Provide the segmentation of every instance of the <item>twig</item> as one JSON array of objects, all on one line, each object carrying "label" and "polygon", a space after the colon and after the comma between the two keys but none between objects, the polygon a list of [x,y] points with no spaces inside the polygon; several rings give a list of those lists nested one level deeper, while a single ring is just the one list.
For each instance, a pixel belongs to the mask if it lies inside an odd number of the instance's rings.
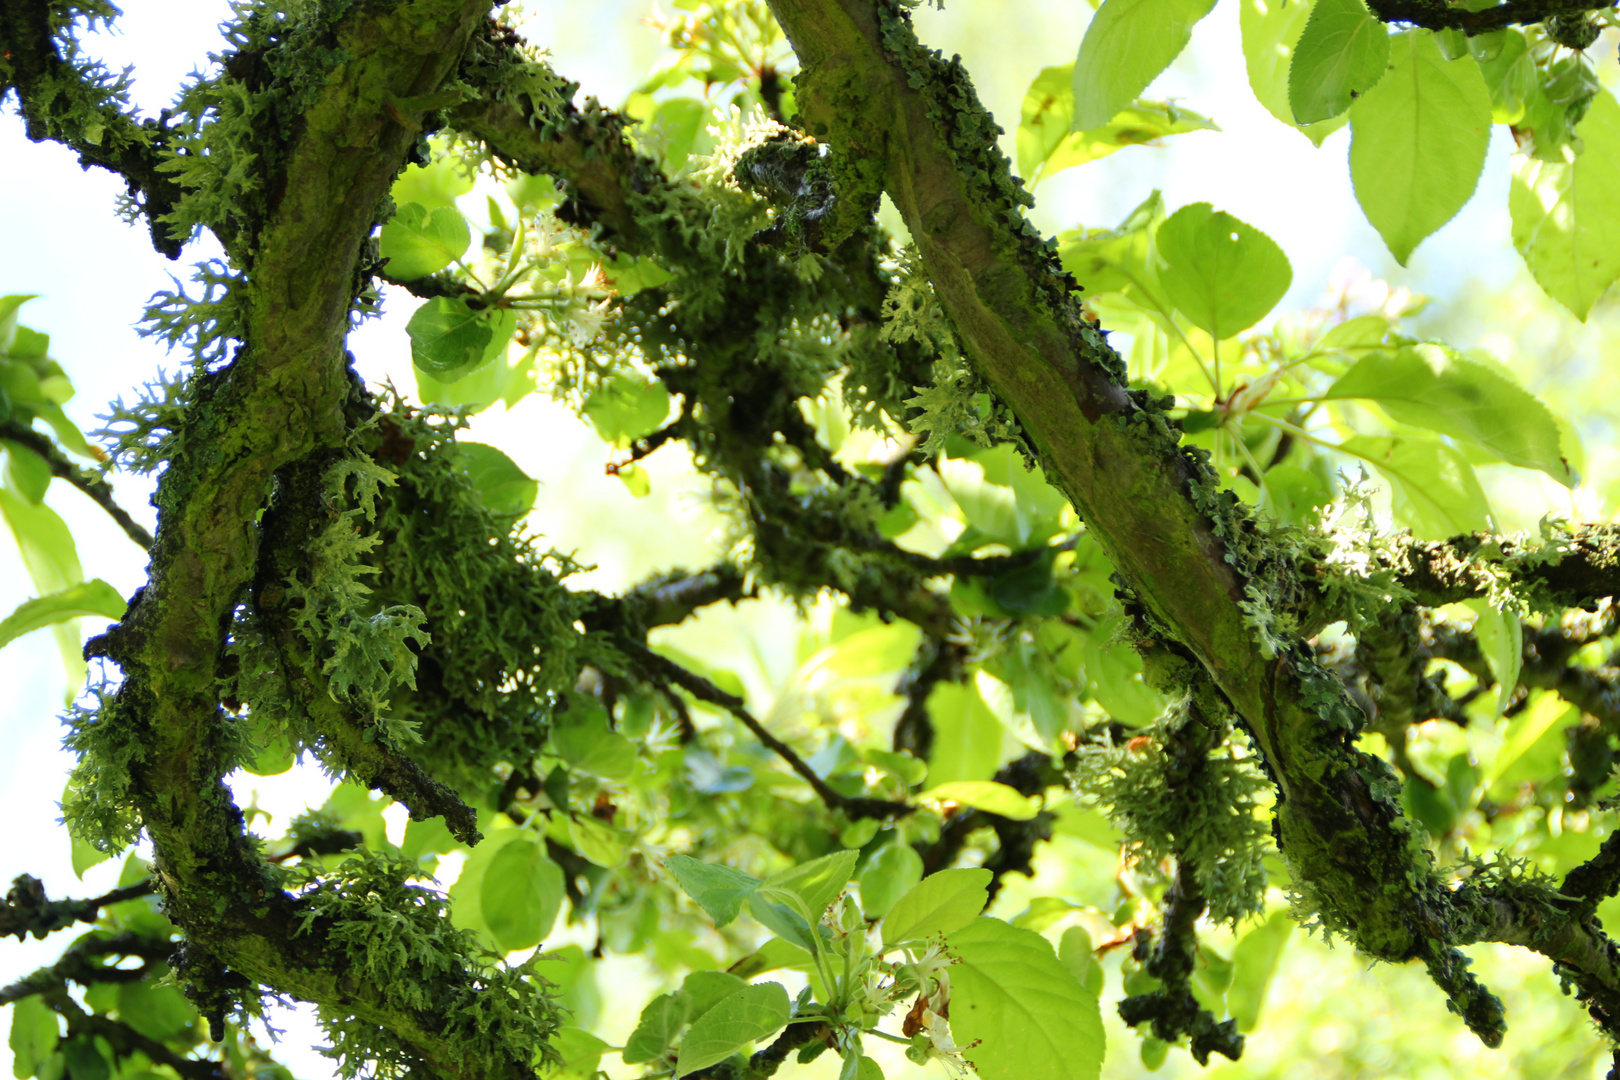
[{"label": "twig", "polygon": [[723,708],[737,719],[806,781],[829,809],[844,812],[850,819],[896,817],[911,814],[916,808],[904,803],[861,797],[844,796],[832,788],[789,746],[766,729],[748,710],[743,700],[722,690],[703,677],[633,641],[620,639],[618,646],[649,674],[680,687],[698,699]]},{"label": "twig", "polygon": [[14,420],[0,423],[0,438],[24,446],[47,461],[53,476],[64,480],[82,492],[104,510],[120,527],[129,538],[144,549],[150,550],[154,541],[152,535],[116,503],[111,486],[96,474],[73,463],[48,436]]},{"label": "twig", "polygon": [[24,873],[16,878],[0,909],[0,937],[15,936],[21,940],[31,933],[37,940],[77,922],[93,923],[98,917],[101,908],[124,901],[153,894],[155,887],[151,878],[109,892],[99,897],[80,900],[67,899],[54,901],[48,900],[42,882]]}]

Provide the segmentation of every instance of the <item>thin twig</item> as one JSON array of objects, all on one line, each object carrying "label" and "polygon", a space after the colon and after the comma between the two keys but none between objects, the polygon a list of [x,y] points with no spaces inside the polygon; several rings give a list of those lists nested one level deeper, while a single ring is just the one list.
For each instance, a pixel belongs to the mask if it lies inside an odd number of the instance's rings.
[{"label": "thin twig", "polygon": [[831,787],[789,746],[766,729],[748,710],[743,700],[722,690],[708,680],[636,642],[622,639],[617,644],[639,665],[651,675],[680,687],[698,699],[723,708],[737,719],[806,781],[829,809],[844,812],[850,819],[896,817],[911,814],[916,808],[908,804],[872,798],[844,796]]},{"label": "thin twig", "polygon": [[109,892],[98,897],[79,900],[67,899],[52,901],[47,898],[42,882],[25,873],[17,877],[0,906],[0,937],[15,936],[21,940],[31,933],[37,940],[77,922],[94,923],[103,907],[153,894],[155,886],[151,878]]},{"label": "thin twig", "polygon": [[104,510],[120,527],[129,538],[144,549],[150,550],[154,541],[152,535],[116,503],[111,486],[102,478],[72,462],[48,436],[13,419],[0,424],[0,438],[24,446],[47,461],[53,476],[64,480],[82,492]]}]

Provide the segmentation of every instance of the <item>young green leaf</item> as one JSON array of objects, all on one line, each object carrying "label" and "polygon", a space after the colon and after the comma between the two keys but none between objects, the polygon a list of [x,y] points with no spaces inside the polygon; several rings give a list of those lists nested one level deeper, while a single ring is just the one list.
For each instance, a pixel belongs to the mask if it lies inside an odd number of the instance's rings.
[{"label": "young green leaf", "polygon": [[1230,338],[1254,325],[1270,311],[1286,292],[1292,280],[1291,265],[1282,251],[1266,234],[1227,213],[1214,211],[1209,203],[1196,203],[1181,208],[1161,225],[1155,238],[1159,253],[1166,264],[1159,277],[1168,301],[1216,340]]},{"label": "young green leaf", "polygon": [[937,783],[989,780],[999,764],[1002,735],[1001,726],[973,687],[941,680],[928,697],[929,715],[933,723],[934,735],[928,774]]},{"label": "young green leaf", "polygon": [[772,1035],[786,1024],[790,1016],[790,1003],[786,990],[781,984],[775,982],[749,986],[722,999],[706,1013],[695,1020],[681,1041],[674,1075],[682,1076],[722,1061],[749,1044]]},{"label": "young green leaf", "polygon": [[1227,992],[1228,1010],[1240,1031],[1250,1031],[1254,1029],[1285,945],[1294,923],[1288,912],[1279,911],[1273,914],[1239,940],[1233,951],[1232,980]]},{"label": "young green leaf", "polygon": [[565,893],[562,870],[546,854],[536,835],[527,832],[526,838],[503,846],[490,861],[483,877],[480,900],[484,922],[502,951],[531,948],[549,935]]},{"label": "young green leaf", "polygon": [[993,876],[991,871],[981,868],[963,868],[940,871],[924,879],[894,903],[883,920],[882,929],[885,948],[943,933],[948,934],[972,923],[988,904],[988,886]]},{"label": "young green leaf", "polygon": [[1491,368],[1467,359],[1442,346],[1426,343],[1365,355],[1324,394],[1325,399],[1357,398],[1375,401],[1399,422],[1436,431],[1483,446],[1506,463],[1543,471],[1568,486],[1574,479],[1561,453],[1559,426],[1539,399]]},{"label": "young green leaf", "polygon": [[1491,97],[1493,122],[1497,124],[1516,124],[1525,115],[1528,97],[1537,90],[1535,65],[1529,54],[1528,44],[1522,32],[1514,28],[1497,32],[1501,35],[1498,51],[1487,57],[1475,56]]},{"label": "young green leaf", "polygon": [[39,996],[28,995],[20,998],[12,1004],[12,1019],[9,1037],[9,1045],[13,1055],[13,1073],[19,1080],[38,1075],[45,1062],[57,1049],[60,1036],[59,1016]]},{"label": "young green leaf", "polygon": [[750,979],[760,974],[779,969],[807,969],[813,962],[808,950],[778,938],[770,938],[758,950],[728,968],[729,973],[744,979]]},{"label": "young green leaf", "polygon": [[1475,637],[1497,683],[1496,710],[1492,718],[1500,715],[1517,689],[1523,661],[1523,628],[1517,614],[1511,611],[1503,611],[1485,599],[1477,598],[1463,602],[1476,612],[1477,618],[1474,627]]},{"label": "young green leaf", "polygon": [[992,781],[960,781],[935,786],[919,794],[918,799],[935,802],[952,802],[1015,820],[1031,820],[1039,811],[1038,800],[1023,795],[1010,786]]},{"label": "young green leaf", "polygon": [[154,985],[148,978],[122,984],[119,988],[118,1008],[125,1023],[143,1035],[156,1040],[172,1039],[180,1035],[198,1021],[197,1010],[177,986]]},{"label": "young green leaf", "polygon": [[921,880],[923,867],[922,859],[909,844],[896,840],[880,848],[871,857],[859,877],[862,909],[867,918],[881,918],[892,909],[896,901]]},{"label": "young green leaf", "polygon": [[1384,76],[1390,54],[1389,37],[1385,24],[1371,15],[1363,0],[1317,0],[1296,46],[1289,73],[1289,102],[1297,122],[1302,125],[1337,117]]},{"label": "young green leaf", "polygon": [[[48,505],[31,503],[0,486],[0,514],[10,527],[32,581],[43,597],[60,593],[84,582],[84,576],[73,536],[65,521]],[[68,679],[70,698],[83,683],[87,670],[77,625],[59,621],[52,628]]]},{"label": "young green leaf", "polygon": [[1358,203],[1403,267],[1417,245],[1452,218],[1472,196],[1483,165],[1491,124],[1491,99],[1478,65],[1470,58],[1448,61],[1440,54],[1431,32],[1415,29],[1390,37],[1389,74],[1350,107],[1351,136],[1350,168]]},{"label": "young green leaf", "polygon": [[1083,131],[1102,127],[1134,100],[1176,57],[1190,40],[1193,26],[1213,9],[1215,0],[1105,0],[1088,25],[1073,72],[1074,128]]},{"label": "young green leaf", "polygon": [[662,426],[669,412],[670,395],[661,381],[621,376],[602,383],[585,401],[583,411],[604,441],[621,448],[628,447],[634,440],[652,433]]},{"label": "young green leaf", "polygon": [[[14,442],[0,440],[0,446],[5,452],[4,482],[31,503],[38,504],[43,500],[53,476],[50,463],[33,450]],[[2,385],[0,392],[4,392]]]},{"label": "young green leaf", "polygon": [[1049,941],[1033,931],[1017,928],[995,919],[981,917],[946,938],[949,950],[960,961],[950,969],[952,992],[950,1019],[952,1037],[983,1080],[1024,1080],[1031,1077],[1062,1077],[1066,1080],[1096,1080],[1106,1045],[1097,999],[1056,956]]},{"label": "young green leaf", "polygon": [[1060,171],[1098,159],[1129,146],[1149,143],[1163,137],[1199,130],[1220,130],[1210,119],[1172,104],[1138,100],[1128,105],[1101,127],[1082,131],[1074,130],[1073,64],[1043,69],[1026,92],[1016,138],[1018,169],[1030,187]]},{"label": "young green leaf", "polygon": [[1289,94],[1292,58],[1313,7],[1311,0],[1240,0],[1240,25],[1245,64],[1251,88],[1257,99],[1274,117],[1303,134],[1317,146],[1330,134],[1344,125],[1349,118],[1343,113],[1318,123],[1302,125],[1295,120]]},{"label": "young green leaf", "polygon": [[[463,864],[460,874],[449,890],[452,920],[459,927],[474,931],[491,947],[500,947],[484,909],[484,884],[492,863],[510,844],[538,848],[537,838],[530,829],[504,828],[490,831],[471,852]],[[348,826],[380,835],[383,829],[379,806],[371,803],[367,793],[362,790],[352,800],[361,805],[359,814],[338,816]],[[328,802],[328,809],[336,811],[341,799],[354,789],[349,785],[341,785]],[[509,897],[496,896],[497,907],[506,903]],[[503,919],[510,914],[503,909],[497,916]]]},{"label": "young green leaf", "polygon": [[1409,526],[1422,538],[1442,539],[1493,527],[1488,501],[1474,471],[1459,451],[1435,438],[1423,436],[1384,437],[1356,436],[1342,443],[1340,448],[1372,465],[1392,485],[1392,502],[1396,521]]},{"label": "young green leaf", "polygon": [[443,381],[450,381],[469,372],[483,362],[494,338],[490,321],[483,312],[474,311],[465,300],[441,296],[429,299],[413,315],[407,325],[413,360],[416,367]]},{"label": "young green leaf", "polygon": [[724,865],[707,863],[682,855],[675,855],[666,860],[666,865],[682,889],[701,906],[714,922],[716,927],[722,927],[734,920],[740,912],[742,904],[761,884],[761,880]]},{"label": "young green leaf", "polygon": [[440,207],[430,210],[419,203],[408,202],[398,207],[394,216],[380,229],[380,253],[387,261],[384,273],[397,281],[414,281],[442,270],[464,255],[470,243],[470,230],[466,219],[452,207]]},{"label": "young green leaf", "polygon": [[682,992],[686,994],[691,1003],[690,1016],[695,1019],[705,1014],[724,998],[747,988],[748,983],[737,975],[721,971],[704,970],[688,973],[682,985]]},{"label": "young green leaf", "polygon": [[[757,892],[748,898],[750,912],[757,921],[793,943],[809,948],[821,917],[849,881],[859,855],[856,850],[843,850],[788,869],[764,881]],[[773,897],[764,894],[767,889],[784,891],[797,898],[797,905],[781,896]]]},{"label": "young green leaf", "polygon": [[559,1072],[550,1075],[559,1075],[586,1080],[591,1080],[597,1075],[601,1056],[611,1048],[608,1043],[587,1031],[577,1027],[565,1027],[558,1029],[552,1042],[560,1060]]},{"label": "young green leaf", "polygon": [[636,746],[623,735],[608,729],[604,716],[599,712],[588,712],[573,723],[561,724],[551,731],[551,745],[556,754],[577,770],[611,780],[626,780],[633,774],[637,758]]},{"label": "young green leaf", "polygon": [[488,445],[469,442],[457,442],[456,468],[470,480],[488,510],[502,517],[519,517],[530,510],[538,493],[538,482],[526,475],[503,451]]},{"label": "young green leaf", "polygon": [[639,1064],[654,1061],[669,1048],[691,1015],[691,999],[683,990],[657,996],[642,1009],[638,1025],[627,1040],[622,1053],[622,1061],[628,1065]]},{"label": "young green leaf", "polygon": [[116,589],[101,579],[93,579],[50,594],[25,601],[0,623],[0,649],[27,632],[80,617],[95,616],[116,620],[123,617],[127,605]]},{"label": "young green leaf", "polygon": [[1549,161],[1523,154],[1512,158],[1513,177],[1509,197],[1513,242],[1539,286],[1583,322],[1596,302],[1620,275],[1620,107],[1611,91],[1601,90],[1576,130],[1585,146],[1579,156],[1566,146],[1561,160]]}]

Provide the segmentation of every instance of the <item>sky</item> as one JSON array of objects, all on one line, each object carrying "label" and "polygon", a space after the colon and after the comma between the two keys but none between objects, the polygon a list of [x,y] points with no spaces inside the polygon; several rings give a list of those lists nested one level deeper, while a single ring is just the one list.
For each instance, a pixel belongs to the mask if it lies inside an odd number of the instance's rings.
[{"label": "sky", "polygon": [[[1508,239],[1506,196],[1510,147],[1498,129],[1476,197],[1457,218],[1419,248],[1408,269],[1397,268],[1354,202],[1346,165],[1349,131],[1338,131],[1319,149],[1266,113],[1248,90],[1239,43],[1235,0],[1223,0],[1195,33],[1194,47],[1150,89],[1149,97],[1172,98],[1218,121],[1225,133],[1184,135],[1161,147],[1134,148],[1055,177],[1039,187],[1035,221],[1045,230],[1114,225],[1154,187],[1163,190],[1169,208],[1206,200],[1269,233],[1292,258],[1295,279],[1282,308],[1317,302],[1342,259],[1356,259],[1378,275],[1423,291],[1470,280],[1489,287],[1519,273]],[[22,322],[52,335],[52,350],[79,389],[67,411],[87,430],[107,401],[129,395],[158,369],[176,370],[181,362],[133,331],[147,298],[212,251],[199,242],[174,264],[153,253],[143,227],[126,227],[111,216],[121,184],[107,172],[82,170],[62,147],[30,144],[9,108],[0,124],[0,294],[38,293],[22,311]],[[577,547],[601,568],[584,583],[615,589],[647,565],[702,561],[715,525],[699,485],[674,457],[652,459],[655,495],[638,504],[601,471],[606,449],[576,418],[533,400],[513,411],[480,416],[472,437],[500,445],[544,485],[533,525],[564,550]],[[26,871],[44,880],[52,896],[94,894],[110,886],[117,864],[92,869],[82,883],[73,876],[56,806],[71,762],[59,746],[65,680],[50,634],[36,632],[0,652],[0,817],[8,826],[0,853],[0,883]],[[1078,3],[953,0],[946,10],[918,9],[919,33],[927,44],[962,56],[985,101],[1010,133],[1016,126],[1023,90],[1041,67],[1072,61],[1090,9]],[[624,0],[584,3],[528,3],[530,39],[550,47],[559,70],[610,105],[621,101],[657,55],[658,37],[639,22],[649,5]],[[181,80],[219,43],[216,26],[229,10],[223,0],[131,0],[116,32],[87,36],[84,49],[114,68],[135,65],[135,104],[150,115],[168,104]],[[143,581],[145,558],[95,507],[58,483],[50,500],[76,532],[87,576],[105,578],[127,596]],[[412,308],[407,297],[389,296],[389,312],[351,341],[364,377],[412,385],[403,323]],[[239,792],[283,817],[323,790],[312,771]],[[50,941],[0,944],[0,984],[55,958],[61,935]],[[7,533],[0,537],[0,612],[7,612],[31,592]],[[114,481],[123,505],[151,527],[150,483],[122,475]],[[300,1050],[286,1056],[303,1080],[330,1076],[329,1063]],[[720,639],[741,639],[748,627],[719,615],[709,630]],[[602,529],[631,515],[658,522],[657,529]],[[761,656],[758,683],[769,686],[775,659]],[[306,1024],[289,1035],[289,1047],[310,1033]],[[589,501],[594,515],[574,512]]]}]

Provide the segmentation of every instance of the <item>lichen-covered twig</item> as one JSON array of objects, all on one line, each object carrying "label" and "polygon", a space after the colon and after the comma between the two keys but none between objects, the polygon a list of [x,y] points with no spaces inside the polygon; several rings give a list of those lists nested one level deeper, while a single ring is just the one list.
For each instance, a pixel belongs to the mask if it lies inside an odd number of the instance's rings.
[{"label": "lichen-covered twig", "polygon": [[1511,0],[1477,9],[1453,6],[1440,0],[1370,0],[1369,7],[1376,17],[1385,23],[1402,23],[1434,30],[1456,29],[1470,36],[1486,33],[1510,26],[1538,23],[1554,17],[1578,16],[1612,6],[1609,0]]},{"label": "lichen-covered twig", "polygon": [[152,894],[155,890],[151,878],[117,889],[97,897],[81,899],[48,900],[42,882],[24,873],[15,879],[0,909],[0,937],[15,936],[20,940],[29,935],[40,938],[78,922],[93,923],[99,916],[101,909],[110,905]]},{"label": "lichen-covered twig", "polygon": [[83,493],[104,510],[132,541],[144,549],[151,549],[153,536],[117,503],[110,485],[98,475],[77,465],[46,435],[14,420],[0,421],[0,438],[23,445],[41,457],[49,464],[52,475],[65,481]]}]

